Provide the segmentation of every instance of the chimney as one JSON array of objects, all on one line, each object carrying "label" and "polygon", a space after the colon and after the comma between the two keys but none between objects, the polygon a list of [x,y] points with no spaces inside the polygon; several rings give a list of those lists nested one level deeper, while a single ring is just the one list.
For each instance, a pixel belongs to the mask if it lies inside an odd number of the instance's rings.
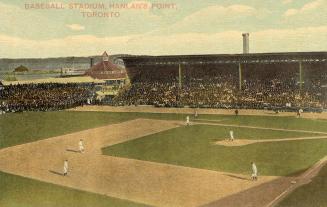
[{"label": "chimney", "polygon": [[90,68],[92,68],[94,64],[94,58],[90,58]]},{"label": "chimney", "polygon": [[244,33],[242,34],[243,38],[243,54],[248,54],[249,52],[249,33]]}]

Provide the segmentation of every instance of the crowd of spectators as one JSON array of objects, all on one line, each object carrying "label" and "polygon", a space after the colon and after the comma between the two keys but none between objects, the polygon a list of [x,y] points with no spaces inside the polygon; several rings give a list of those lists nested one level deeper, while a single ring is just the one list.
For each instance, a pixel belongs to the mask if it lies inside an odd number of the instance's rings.
[{"label": "crowd of spectators", "polygon": [[134,75],[131,79],[131,84],[125,86],[119,89],[119,94],[115,97],[106,97],[100,100],[96,99],[96,87],[92,84],[81,84],[69,83],[65,84],[53,83],[29,84],[0,86],[0,112],[39,111],[43,111],[60,110],[84,105],[88,103],[101,104],[128,105],[154,105],[160,107],[183,107],[226,108],[263,109],[265,108],[276,109],[320,109],[327,108],[327,73],[323,67],[304,74],[301,83],[297,68],[288,68],[281,70],[271,67],[264,68],[260,67],[246,68],[242,71],[241,82],[241,88],[239,72],[237,67],[220,66],[212,66],[202,67],[191,66],[183,68],[180,81],[178,68],[168,68],[164,67],[160,68],[144,68]]},{"label": "crowd of spectators", "polygon": [[53,83],[43,83],[39,84],[22,84],[3,86],[0,90],[0,112],[10,112],[33,111],[45,111],[60,110],[74,107],[83,105],[87,103],[92,99],[93,95],[93,88],[94,88],[92,84],[81,84],[69,83],[65,84]]},{"label": "crowd of spectators", "polygon": [[241,81],[242,85],[240,91],[238,71],[237,68],[232,69],[228,68],[223,69],[211,68],[194,68],[183,69],[181,88],[179,84],[178,69],[172,72],[165,69],[157,70],[143,70],[132,79],[132,84],[121,90],[118,96],[114,99],[116,105],[150,105],[172,107],[183,107],[187,106],[192,107],[229,108],[245,108],[252,109],[275,108],[327,108],[326,75],[322,75],[323,72],[314,77],[310,77],[301,84],[296,69],[283,70],[267,69],[250,73],[244,73]]}]

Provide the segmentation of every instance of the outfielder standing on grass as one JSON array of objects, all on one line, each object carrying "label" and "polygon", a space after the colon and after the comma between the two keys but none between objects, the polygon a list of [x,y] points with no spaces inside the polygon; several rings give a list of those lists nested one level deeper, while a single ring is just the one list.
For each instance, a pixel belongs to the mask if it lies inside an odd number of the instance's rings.
[{"label": "outfielder standing on grass", "polygon": [[190,124],[190,120],[188,115],[186,118],[186,125],[189,126]]},{"label": "outfielder standing on grass", "polygon": [[234,141],[234,134],[232,130],[230,130],[229,134],[230,132],[230,141]]},{"label": "outfielder standing on grass", "polygon": [[252,168],[252,172],[251,179],[255,181],[257,181],[258,177],[257,179],[257,168],[255,163],[253,162],[251,162]]},{"label": "outfielder standing on grass", "polygon": [[63,174],[65,177],[68,173],[68,162],[67,158],[64,162]]},{"label": "outfielder standing on grass", "polygon": [[84,148],[83,139],[80,139],[79,144],[79,149],[80,153],[84,153]]}]

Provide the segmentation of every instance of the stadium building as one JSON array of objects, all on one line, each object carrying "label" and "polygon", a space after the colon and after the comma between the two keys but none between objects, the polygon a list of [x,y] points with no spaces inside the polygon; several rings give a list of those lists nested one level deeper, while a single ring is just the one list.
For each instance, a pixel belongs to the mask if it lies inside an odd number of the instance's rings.
[{"label": "stadium building", "polygon": [[200,70],[208,67],[213,68],[217,68],[217,70],[222,67],[228,68],[233,72],[238,74],[239,82],[239,87],[241,88],[243,78],[250,77],[261,70],[273,70],[277,73],[283,70],[292,69],[293,75],[294,77],[299,79],[300,83],[300,86],[304,84],[304,77],[308,78],[311,76],[315,76],[320,75],[316,73],[326,72],[327,64],[327,52],[294,52],[292,53],[263,53],[241,54],[193,55],[160,56],[139,56],[125,57],[123,58],[128,76],[132,81],[136,73],[137,74],[141,73],[145,70],[152,68],[153,72],[154,73],[162,68],[166,68],[168,67],[174,70],[181,75],[187,73],[188,68],[192,68],[196,67]]},{"label": "stadium building", "polygon": [[[131,85],[126,94],[116,99],[122,104],[139,104],[163,106],[230,108],[253,108],[257,109],[268,108],[285,108],[296,110],[304,108],[309,110],[327,108],[327,52],[299,52],[277,53],[249,53],[249,34],[245,33],[243,37],[243,54],[178,55],[168,56],[135,56],[123,58]],[[148,87],[148,91],[142,94],[144,87]],[[204,100],[214,96],[213,100]],[[164,85],[158,87],[158,82]],[[134,97],[133,93],[139,94]],[[154,97],[164,97],[160,99]],[[161,91],[160,87],[165,89]]]},{"label": "stadium building", "polygon": [[[76,103],[60,103],[61,98],[57,98],[60,109],[87,103],[121,105],[151,105],[159,107],[182,107],[259,109],[288,110],[297,111],[301,109],[305,111],[321,111],[327,108],[327,52],[300,52],[278,53],[250,53],[249,34],[245,33],[243,37],[243,54],[174,55],[170,56],[123,56],[124,68],[111,62],[107,53],[103,53],[101,61],[94,65],[91,57],[90,69],[86,71],[85,77],[77,77],[78,81],[70,79],[62,79],[65,83],[57,83],[60,79],[51,80],[51,87],[45,86],[46,82],[42,80],[42,84],[38,90],[62,92],[76,96]],[[31,82],[17,84],[25,86],[12,86],[12,82],[3,82],[4,91],[0,98],[3,102],[2,107],[9,112],[12,108],[15,111],[29,109],[25,104],[24,97],[8,96],[17,92],[23,91],[30,95],[33,103],[33,110],[37,110],[38,104],[34,105],[32,93],[27,93],[28,90],[35,91],[38,79]],[[52,109],[58,108],[49,103]],[[80,94],[74,93],[81,90]],[[43,96],[38,98],[42,100]]]},{"label": "stadium building", "polygon": [[106,51],[102,54],[102,61],[98,62],[97,64],[93,65],[93,59],[91,59],[91,63],[90,64],[91,68],[90,69],[86,71],[85,75],[89,76],[95,79],[105,81],[102,85],[97,87],[97,99],[106,102],[111,102],[112,98],[117,95],[119,89],[125,84],[126,80],[126,73],[125,69],[113,63],[109,60],[109,56]]}]

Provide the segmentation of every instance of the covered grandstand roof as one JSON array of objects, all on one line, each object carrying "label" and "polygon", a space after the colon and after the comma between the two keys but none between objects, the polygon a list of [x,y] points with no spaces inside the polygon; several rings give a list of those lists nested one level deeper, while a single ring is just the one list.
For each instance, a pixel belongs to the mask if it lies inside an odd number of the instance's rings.
[{"label": "covered grandstand roof", "polygon": [[123,57],[124,62],[127,67],[139,66],[144,65],[162,65],[195,64],[229,64],[236,63],[234,64],[243,63],[266,63],[270,64],[277,63],[307,62],[311,63],[316,62],[327,62],[327,52],[289,52],[287,53],[261,53],[239,54],[219,54],[197,55],[184,55],[162,56],[139,56]]},{"label": "covered grandstand roof", "polygon": [[10,81],[2,81],[2,84],[6,86],[7,85],[14,85],[21,84],[19,85],[28,84],[32,84],[51,83],[59,83],[63,84],[72,83],[97,83],[101,84],[105,82],[101,80],[93,79],[92,77],[88,77],[86,76],[84,77],[78,77],[60,78],[54,78],[38,79],[28,80]]},{"label": "covered grandstand roof", "polygon": [[105,51],[102,56],[103,57],[102,61],[93,66],[93,67],[86,72],[86,74],[94,78],[99,79],[122,79],[126,77],[126,71],[122,68],[119,67],[111,62],[107,53]]}]

